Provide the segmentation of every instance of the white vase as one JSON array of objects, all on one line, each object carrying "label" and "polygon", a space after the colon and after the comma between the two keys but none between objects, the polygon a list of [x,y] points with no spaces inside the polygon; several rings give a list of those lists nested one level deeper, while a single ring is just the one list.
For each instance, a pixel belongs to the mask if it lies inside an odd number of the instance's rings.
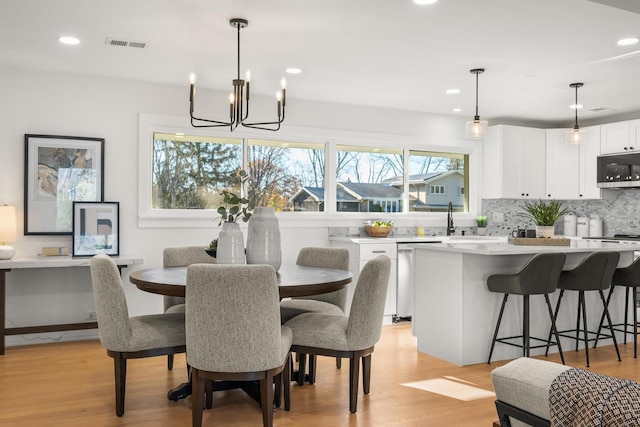
[{"label": "white vase", "polygon": [[281,239],[278,221],[274,208],[266,207],[258,207],[253,210],[252,215],[249,220],[247,243],[247,251],[246,255],[248,264],[265,264],[273,266],[276,271],[280,268],[282,256],[281,253]]},{"label": "white vase", "polygon": [[487,231],[486,227],[478,227],[477,230],[477,235],[480,236],[486,236],[487,232]]},{"label": "white vase", "polygon": [[244,241],[243,235],[237,223],[233,222],[224,222],[218,237],[218,241],[216,261],[220,264],[245,264]]},{"label": "white vase", "polygon": [[554,226],[542,226],[536,225],[536,237],[541,238],[553,238],[554,236]]}]

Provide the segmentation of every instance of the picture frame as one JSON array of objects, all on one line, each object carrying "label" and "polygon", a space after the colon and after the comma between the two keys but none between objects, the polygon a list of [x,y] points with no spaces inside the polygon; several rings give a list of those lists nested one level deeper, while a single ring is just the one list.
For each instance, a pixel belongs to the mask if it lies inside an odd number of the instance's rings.
[{"label": "picture frame", "polygon": [[111,256],[118,256],[120,244],[119,223],[119,202],[95,202],[73,201],[73,216],[72,257],[87,257],[99,254],[105,254]]},{"label": "picture frame", "polygon": [[24,199],[24,235],[72,235],[72,201],[103,201],[104,187],[104,138],[29,134],[25,134]]}]

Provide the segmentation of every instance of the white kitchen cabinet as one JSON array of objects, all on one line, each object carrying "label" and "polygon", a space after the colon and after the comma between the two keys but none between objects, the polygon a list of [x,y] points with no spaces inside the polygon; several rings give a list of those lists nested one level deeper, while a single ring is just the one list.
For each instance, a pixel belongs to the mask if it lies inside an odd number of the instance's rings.
[{"label": "white kitchen cabinet", "polygon": [[363,242],[343,241],[332,240],[329,244],[333,247],[347,248],[349,251],[350,261],[349,259],[350,270],[353,274],[353,281],[348,285],[347,304],[347,314],[348,314],[360,271],[368,261],[375,258],[380,255],[387,255],[391,260],[391,266],[384,312],[385,317],[390,321],[396,313],[397,281],[397,246],[395,242],[386,242],[382,239]]},{"label": "white kitchen cabinet", "polygon": [[600,153],[600,126],[581,128],[585,133],[585,142],[580,145],[573,145],[566,142],[566,135],[567,129],[550,129],[546,131],[546,198],[553,199],[597,199],[601,197],[601,191],[597,186],[597,157]]},{"label": "white kitchen cabinet", "polygon": [[629,121],[630,129],[630,144],[633,150],[640,150],[640,119],[638,119]]},{"label": "white kitchen cabinet", "polygon": [[544,197],[545,191],[545,129],[532,128],[504,125],[498,125],[489,127],[489,133],[483,147],[483,198],[519,198],[536,199]]},{"label": "white kitchen cabinet", "polygon": [[[601,154],[617,153],[636,150],[640,149],[640,146],[635,146],[632,144],[631,131],[631,123],[628,121],[623,121],[601,125]],[[634,134],[637,132],[634,128]]]}]

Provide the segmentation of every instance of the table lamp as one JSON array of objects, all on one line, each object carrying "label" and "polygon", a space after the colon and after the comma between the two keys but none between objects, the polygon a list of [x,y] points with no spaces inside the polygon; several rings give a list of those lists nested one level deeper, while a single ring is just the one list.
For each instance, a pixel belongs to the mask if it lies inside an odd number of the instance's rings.
[{"label": "table lamp", "polygon": [[0,207],[0,260],[7,260],[12,258],[15,254],[15,249],[11,246],[6,245],[7,242],[11,243],[17,241],[15,207],[6,205]]}]

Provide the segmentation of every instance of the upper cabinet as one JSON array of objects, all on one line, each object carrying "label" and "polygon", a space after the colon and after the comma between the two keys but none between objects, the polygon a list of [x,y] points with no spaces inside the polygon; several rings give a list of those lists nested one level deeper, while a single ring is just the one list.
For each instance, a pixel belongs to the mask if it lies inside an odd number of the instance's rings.
[{"label": "upper cabinet", "polygon": [[640,120],[632,120],[601,125],[601,154],[617,153],[636,150],[640,149],[637,143],[636,139],[638,135],[638,128],[640,125]]},{"label": "upper cabinet", "polygon": [[488,137],[484,142],[483,153],[483,198],[529,198],[534,199],[543,198],[545,194],[545,130],[533,128],[503,125],[490,126]]},{"label": "upper cabinet", "polygon": [[601,191],[597,186],[597,157],[600,153],[601,127],[597,126],[581,128],[585,133],[585,142],[579,146],[566,143],[566,135],[567,129],[550,129],[546,131],[546,197],[550,199],[597,199],[601,197]]}]

